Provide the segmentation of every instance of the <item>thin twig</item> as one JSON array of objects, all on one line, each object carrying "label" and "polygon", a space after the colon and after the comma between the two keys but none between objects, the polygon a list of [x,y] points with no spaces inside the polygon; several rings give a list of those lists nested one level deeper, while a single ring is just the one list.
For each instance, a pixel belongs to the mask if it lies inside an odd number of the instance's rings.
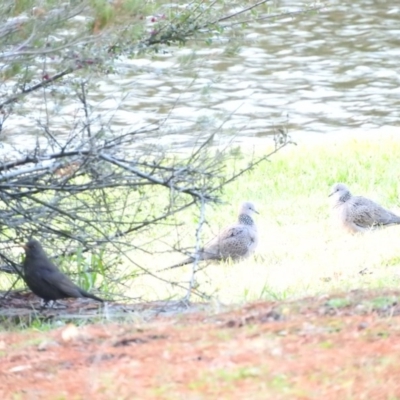
[{"label": "thin twig", "polygon": [[198,270],[198,265],[200,260],[199,257],[201,246],[201,233],[205,220],[205,205],[206,203],[204,198],[202,196],[200,206],[200,216],[198,225],[196,229],[196,234],[195,236],[196,240],[195,253],[193,257],[192,269],[191,273],[188,287],[187,292],[183,299],[185,302],[189,302],[193,288],[195,284],[195,277]]}]

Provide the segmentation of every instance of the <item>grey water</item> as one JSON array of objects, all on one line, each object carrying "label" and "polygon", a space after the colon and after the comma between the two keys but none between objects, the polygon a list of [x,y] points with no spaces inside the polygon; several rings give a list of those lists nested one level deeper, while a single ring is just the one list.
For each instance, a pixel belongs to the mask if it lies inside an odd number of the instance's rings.
[{"label": "grey water", "polygon": [[[95,123],[106,123],[116,132],[161,125],[160,131],[143,139],[171,146],[186,146],[204,135],[217,132],[221,139],[254,143],[270,135],[277,127],[286,126],[293,137],[310,137],[339,134],[343,132],[364,132],[375,129],[396,129],[400,119],[400,6],[392,1],[360,0],[356,2],[331,1],[317,12],[301,15],[288,15],[252,23],[245,28],[238,27],[239,45],[230,45],[229,41],[216,36],[210,46],[198,41],[181,48],[168,48],[165,52],[134,59],[121,59],[116,64],[115,73],[97,79],[89,97]],[[47,118],[54,132],[67,135],[73,128],[74,121],[80,114],[78,103],[72,100],[60,106],[57,102],[44,104],[42,97],[31,97],[17,113],[9,118],[3,128],[2,141],[18,147],[33,143],[38,120]],[[285,11],[296,10],[300,4],[287,0],[280,3]]]}]

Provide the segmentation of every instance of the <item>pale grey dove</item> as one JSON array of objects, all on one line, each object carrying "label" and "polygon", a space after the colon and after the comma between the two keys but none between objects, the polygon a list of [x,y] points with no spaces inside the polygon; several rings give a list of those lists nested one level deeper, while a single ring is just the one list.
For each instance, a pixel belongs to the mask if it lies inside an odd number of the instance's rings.
[{"label": "pale grey dove", "polygon": [[203,260],[226,260],[230,259],[234,261],[240,260],[249,256],[254,252],[258,242],[258,233],[253,218],[254,213],[258,213],[255,208],[253,202],[245,202],[241,204],[239,211],[238,222],[226,228],[218,235],[210,241],[200,250],[196,256],[192,256],[173,266],[161,270],[165,270],[175,268],[194,262],[196,258],[200,261]]},{"label": "pale grey dove", "polygon": [[358,232],[363,232],[382,226],[386,226],[396,224],[400,224],[400,217],[371,200],[361,196],[352,196],[352,195],[346,185],[342,183],[338,183],[333,186],[331,196],[333,196],[334,202],[334,209],[337,211],[340,221],[346,229],[353,233]]}]

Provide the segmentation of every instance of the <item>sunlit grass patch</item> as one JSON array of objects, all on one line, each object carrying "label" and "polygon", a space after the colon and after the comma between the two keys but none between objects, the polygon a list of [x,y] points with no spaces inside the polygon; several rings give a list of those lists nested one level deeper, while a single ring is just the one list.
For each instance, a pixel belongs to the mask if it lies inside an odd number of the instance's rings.
[{"label": "sunlit grass patch", "polygon": [[[226,225],[236,220],[238,204],[245,200],[255,201],[260,214],[256,219],[260,237],[259,249],[254,257],[236,264],[229,263],[211,264],[203,271],[198,273],[197,282],[202,290],[214,295],[223,302],[239,302],[263,298],[278,300],[362,288],[398,287],[400,280],[400,250],[398,243],[400,236],[400,227],[392,227],[360,235],[350,235],[343,231],[331,215],[331,203],[328,196],[333,183],[340,181],[345,182],[353,193],[367,196],[394,211],[398,211],[400,203],[400,141],[392,137],[347,139],[336,142],[332,141],[288,147],[271,158],[271,162],[263,164],[228,187],[223,197],[224,205],[207,209],[209,226],[205,227],[205,236],[210,238]],[[134,281],[131,289],[153,298],[158,297],[163,293],[173,295],[177,293],[175,288],[146,276]],[[183,255],[152,256],[151,268],[157,269],[171,265],[180,260]],[[189,277],[192,266],[185,267],[162,273],[166,279],[183,281]],[[192,219],[190,224],[185,225],[180,233],[186,244],[195,243],[194,235],[196,227]],[[242,153],[242,162],[247,159]]]},{"label": "sunlit grass patch", "polygon": [[[365,195],[394,211],[400,211],[400,147],[400,141],[393,137],[369,137],[356,139],[330,140],[290,146],[273,156],[270,162],[261,163],[253,172],[244,175],[227,187],[221,197],[222,205],[206,205],[207,224],[203,226],[202,244],[216,235],[227,225],[236,221],[239,203],[246,200],[254,201],[260,214],[255,217],[259,233],[259,246],[254,256],[238,263],[201,263],[202,270],[196,274],[196,287],[213,298],[216,303],[239,303],[260,299],[283,300],[357,289],[398,287],[400,282],[400,225],[360,235],[351,235],[343,231],[331,215],[331,200],[328,196],[333,183],[341,181],[348,185],[353,194]],[[134,238],[131,251],[115,255],[119,259],[118,274],[125,277],[118,288],[123,288],[122,297],[140,300],[177,299],[184,295],[192,269],[192,265],[156,274],[164,280],[149,275],[136,276],[137,264],[153,272],[174,264],[185,258],[184,254],[167,252],[177,240],[182,248],[194,249],[199,216],[195,211],[186,210],[178,220],[173,218],[155,232],[149,231]],[[227,165],[227,171],[247,163],[251,153],[249,149],[236,150],[237,158]],[[113,276],[106,276],[100,289],[113,298]],[[90,289],[101,277],[85,275],[79,284]],[[256,150],[258,154],[272,150],[267,146]],[[95,259],[85,259],[86,267],[92,267]],[[3,274],[2,280],[13,280],[7,275]],[[160,207],[165,203],[166,198],[160,198]],[[77,270],[82,273],[86,271],[78,265]]]}]

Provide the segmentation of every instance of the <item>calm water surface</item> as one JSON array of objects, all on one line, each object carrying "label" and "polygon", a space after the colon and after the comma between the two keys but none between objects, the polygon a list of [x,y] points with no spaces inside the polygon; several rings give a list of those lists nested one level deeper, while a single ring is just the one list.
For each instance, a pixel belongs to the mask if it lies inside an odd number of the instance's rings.
[{"label": "calm water surface", "polygon": [[[231,47],[223,39],[216,39],[211,47],[197,43],[182,49],[168,49],[167,53],[141,59],[119,60],[116,73],[101,80],[89,96],[93,106],[93,117],[100,123],[110,122],[115,131],[125,131],[165,121],[159,134],[148,135],[147,140],[184,146],[193,142],[198,136],[222,128],[219,138],[242,141],[259,140],[272,133],[274,128],[288,122],[289,131],[295,138],[331,134],[352,130],[363,132],[374,128],[399,126],[400,115],[400,6],[393,1],[360,0],[355,4],[332,1],[330,6],[310,15],[287,17],[255,23],[239,33],[243,35],[241,47]],[[45,115],[42,99],[30,99],[23,114],[8,119],[4,131],[8,144],[28,143],[27,137],[36,130],[35,121]],[[49,103],[52,129],[62,135],[72,130],[77,104],[72,102],[66,108]],[[288,0],[281,3],[286,9],[296,10],[294,2]],[[34,109],[34,114],[27,112]]]}]

